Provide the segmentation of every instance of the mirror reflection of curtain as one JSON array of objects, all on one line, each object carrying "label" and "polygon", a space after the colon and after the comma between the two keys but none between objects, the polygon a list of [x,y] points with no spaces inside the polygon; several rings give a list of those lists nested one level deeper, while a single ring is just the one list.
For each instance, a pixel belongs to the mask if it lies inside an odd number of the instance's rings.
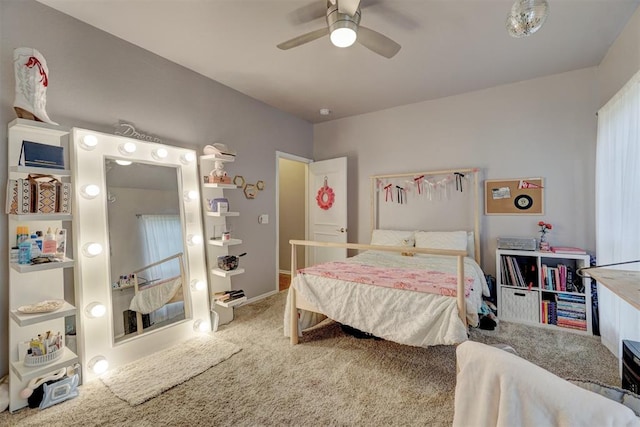
[{"label": "mirror reflection of curtain", "polygon": [[[180,215],[140,215],[140,232],[143,245],[143,253],[145,265],[148,265],[179,253],[183,252],[183,239],[180,219]],[[180,275],[180,267],[177,259],[150,268],[145,279],[150,280],[175,277]]]},{"label": "mirror reflection of curtain", "polygon": [[[183,251],[183,244],[180,215],[140,215],[140,234],[143,244],[143,254],[145,266],[174,255]],[[149,276],[143,278],[152,281],[179,276],[180,272],[179,262],[177,258],[150,268],[141,274]],[[150,320],[152,324],[176,317],[184,314],[184,306],[182,302],[178,302],[166,306],[150,313]]]}]

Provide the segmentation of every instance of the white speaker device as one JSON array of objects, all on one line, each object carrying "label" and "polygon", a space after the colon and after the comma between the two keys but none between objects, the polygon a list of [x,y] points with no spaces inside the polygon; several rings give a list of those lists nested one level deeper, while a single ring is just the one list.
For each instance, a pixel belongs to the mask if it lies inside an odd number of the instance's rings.
[{"label": "white speaker device", "polygon": [[535,251],[537,247],[537,242],[535,238],[511,237],[499,237],[497,240],[497,246],[499,249],[518,250]]}]

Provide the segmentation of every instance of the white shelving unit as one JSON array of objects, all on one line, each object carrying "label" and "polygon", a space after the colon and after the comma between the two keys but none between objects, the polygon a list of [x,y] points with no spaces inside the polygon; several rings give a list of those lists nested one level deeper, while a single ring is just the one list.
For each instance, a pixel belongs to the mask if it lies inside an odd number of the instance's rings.
[{"label": "white shelving unit", "polygon": [[[503,320],[591,335],[592,331],[592,308],[590,279],[577,276],[577,269],[589,266],[591,256],[580,254],[559,254],[551,252],[508,250],[497,249],[496,254],[496,266],[498,290],[498,317]],[[554,269],[564,270],[565,266],[571,272],[566,276],[572,276],[572,280],[562,280],[560,271],[556,277]],[[548,277],[552,275],[558,279],[554,283],[550,283],[545,276],[545,270]]]},{"label": "white shelving unit", "polygon": [[246,296],[230,301],[216,301],[216,304],[220,306],[229,308],[232,307],[237,306],[243,303],[247,300]]},{"label": "white shelving unit", "polygon": [[232,289],[231,278],[245,272],[243,268],[227,271],[217,267],[217,256],[229,255],[229,247],[242,244],[242,240],[233,237],[228,240],[222,240],[219,235],[213,235],[216,231],[222,230],[227,224],[227,218],[238,217],[241,213],[232,211],[226,212],[210,212],[207,199],[224,198],[224,191],[240,189],[234,184],[212,183],[204,183],[204,176],[208,176],[210,172],[214,167],[214,161],[220,161],[226,163],[235,162],[235,156],[219,155],[200,155],[201,188],[203,207],[206,244],[207,263],[210,274],[209,278],[211,307],[219,316],[218,324],[225,324],[233,321],[233,306],[236,306],[247,300],[241,298],[229,303],[221,304],[213,299],[213,295],[217,292],[223,292]]},{"label": "white shelving unit", "polygon": [[[19,307],[47,300],[64,300],[65,276],[62,270],[75,266],[75,261],[66,257],[64,261],[33,265],[10,263],[8,288],[9,298],[9,351],[10,399],[9,410],[13,412],[28,405],[27,400],[21,398],[19,394],[31,379],[40,377],[77,362],[80,358],[70,349],[64,347],[62,357],[49,364],[34,367],[25,366],[19,351],[19,344],[48,331],[65,333],[65,318],[76,314],[76,307],[67,300],[60,309],[49,313],[25,314],[18,311]],[[67,169],[61,169],[18,166],[23,140],[58,146],[63,146],[65,150],[65,164],[69,165],[69,130],[61,127],[23,119],[16,119],[8,124],[8,170],[10,179],[26,178],[28,174],[51,174],[68,183],[71,178],[71,172]],[[8,214],[8,247],[16,247],[16,232],[18,226],[28,226],[30,234],[38,230],[45,232],[49,228],[71,228],[63,223],[72,220],[71,214]]]}]

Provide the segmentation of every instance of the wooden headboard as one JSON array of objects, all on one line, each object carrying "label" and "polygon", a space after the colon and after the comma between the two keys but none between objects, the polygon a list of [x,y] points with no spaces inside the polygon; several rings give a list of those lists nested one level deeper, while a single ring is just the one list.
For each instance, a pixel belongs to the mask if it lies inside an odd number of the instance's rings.
[{"label": "wooden headboard", "polygon": [[[474,256],[477,263],[481,263],[480,240],[480,214],[481,210],[480,201],[480,195],[479,168],[461,168],[455,169],[378,175],[370,176],[370,193],[371,231],[379,227],[380,195],[389,197],[387,186],[392,185],[391,191],[397,191],[396,183],[405,183],[413,193],[415,197],[421,185],[433,185],[434,180],[439,177],[443,185],[457,185],[456,180],[460,180],[460,190],[462,190],[462,184],[470,185],[473,191],[467,191],[471,196],[470,209],[473,216],[473,230],[469,230],[468,224],[461,228],[474,233]],[[407,205],[411,204],[412,193],[406,194],[401,192],[400,195],[404,197],[404,201]],[[388,183],[382,189],[381,187],[384,183]],[[399,197],[397,192],[394,197]]]}]

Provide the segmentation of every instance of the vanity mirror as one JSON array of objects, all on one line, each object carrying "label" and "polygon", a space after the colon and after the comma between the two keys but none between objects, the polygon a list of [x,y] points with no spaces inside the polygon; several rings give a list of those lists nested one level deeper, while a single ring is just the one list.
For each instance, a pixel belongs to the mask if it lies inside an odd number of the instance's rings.
[{"label": "vanity mirror", "polygon": [[[196,153],[192,150],[151,143],[80,129],[73,129],[72,169],[74,177],[74,247],[77,266],[75,275],[78,334],[77,339],[85,381],[93,379],[103,371],[124,364],[183,341],[201,332],[210,330],[202,224],[199,201]],[[96,306],[102,306],[104,310],[95,310]]]},{"label": "vanity mirror", "polygon": [[184,237],[182,232],[181,205],[178,183],[181,179],[178,167],[127,161],[106,156],[104,167],[106,178],[111,297],[111,305],[113,325],[113,340],[117,343],[186,319],[191,317],[185,302],[188,297],[188,288],[182,285],[186,280],[184,268]]}]

